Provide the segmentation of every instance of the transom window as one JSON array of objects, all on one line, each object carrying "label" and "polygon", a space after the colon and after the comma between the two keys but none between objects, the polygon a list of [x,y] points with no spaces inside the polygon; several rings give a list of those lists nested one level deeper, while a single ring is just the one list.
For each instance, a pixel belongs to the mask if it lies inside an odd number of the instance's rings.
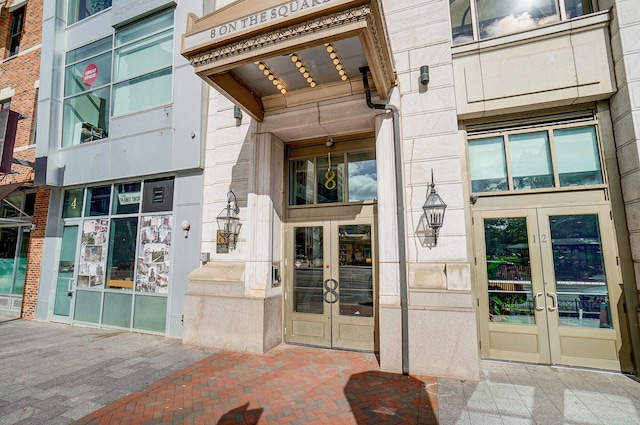
[{"label": "transom window", "polygon": [[529,0],[525,1],[513,0],[450,0],[450,10],[453,44],[458,44],[530,30],[557,21],[570,19],[594,12],[596,9],[594,0]]},{"label": "transom window", "polygon": [[377,199],[377,180],[375,151],[365,151],[334,154],[329,153],[306,158],[295,159],[289,160],[289,206],[305,205],[368,201]]},{"label": "transom window", "polygon": [[569,126],[556,126],[548,128],[525,130],[503,131],[498,134],[491,134],[470,138],[468,142],[472,193],[490,192],[532,190],[545,190],[578,186],[598,185],[603,183],[600,157],[595,125],[574,124]]},{"label": "transom window", "polygon": [[171,103],[172,99],[173,29],[173,11],[169,11],[123,28],[115,33],[115,37],[109,36],[66,53],[62,146],[66,147],[108,138],[110,117],[136,112]]}]

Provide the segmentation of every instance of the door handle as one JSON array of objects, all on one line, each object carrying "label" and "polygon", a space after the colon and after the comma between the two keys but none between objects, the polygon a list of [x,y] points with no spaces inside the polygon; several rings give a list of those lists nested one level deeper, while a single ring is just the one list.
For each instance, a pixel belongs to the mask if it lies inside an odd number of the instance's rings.
[{"label": "door handle", "polygon": [[68,296],[72,296],[73,290],[75,289],[75,285],[76,279],[74,278],[72,278],[68,280]]},{"label": "door handle", "polygon": [[557,294],[555,293],[547,293],[547,297],[548,295],[551,299],[552,297],[553,302],[552,306],[549,307],[549,311],[554,311],[558,310],[558,305]]},{"label": "door handle", "polygon": [[543,307],[540,302],[540,298],[543,294],[543,292],[539,292],[535,294],[534,299],[535,310],[540,311],[541,311],[544,309],[544,305]]}]

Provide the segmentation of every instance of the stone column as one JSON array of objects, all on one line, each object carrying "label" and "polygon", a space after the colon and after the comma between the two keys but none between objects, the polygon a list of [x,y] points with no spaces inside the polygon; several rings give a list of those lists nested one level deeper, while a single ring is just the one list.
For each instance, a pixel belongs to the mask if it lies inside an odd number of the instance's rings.
[{"label": "stone column", "polygon": [[378,320],[380,359],[381,369],[392,371],[402,371],[402,330],[400,300],[400,273],[406,272],[400,270],[398,246],[399,237],[405,238],[403,234],[398,236],[396,190],[396,177],[392,113],[381,113],[375,117],[376,133],[376,146],[378,213],[378,247],[379,269],[379,311]]}]

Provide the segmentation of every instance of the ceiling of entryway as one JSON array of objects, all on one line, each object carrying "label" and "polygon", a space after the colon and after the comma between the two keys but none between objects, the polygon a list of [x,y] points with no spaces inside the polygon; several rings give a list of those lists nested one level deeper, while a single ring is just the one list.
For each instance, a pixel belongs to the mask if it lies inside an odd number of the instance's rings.
[{"label": "ceiling of entryway", "polygon": [[[276,56],[240,66],[231,71],[237,78],[245,83],[253,93],[261,97],[305,89],[321,89],[323,84],[338,83],[361,75],[359,69],[367,65],[367,60],[358,36],[346,39],[320,45],[292,52],[287,55]],[[283,89],[278,89],[278,84],[274,84],[273,81],[279,82]]]}]

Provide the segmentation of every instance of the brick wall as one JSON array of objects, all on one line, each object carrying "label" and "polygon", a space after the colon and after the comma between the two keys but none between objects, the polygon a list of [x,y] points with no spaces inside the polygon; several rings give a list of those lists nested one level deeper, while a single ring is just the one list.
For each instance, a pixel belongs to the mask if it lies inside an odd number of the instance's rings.
[{"label": "brick wall", "polygon": [[[21,36],[19,54],[6,59],[11,25],[11,13],[4,6],[0,11],[0,89],[10,89],[14,93],[10,96],[11,109],[27,117],[19,121],[13,157],[32,162],[35,162],[35,153],[34,136],[36,117],[41,50],[42,22],[43,0],[30,0],[26,3],[24,27]],[[36,226],[31,235],[28,252],[26,278],[23,300],[22,317],[34,319],[40,275],[40,269],[50,191],[48,188],[38,188],[36,192],[36,201],[33,222]],[[13,164],[11,173],[0,177],[0,185],[23,182],[27,188],[32,184],[34,177],[34,170],[30,167]],[[13,0],[7,0],[9,7]]]},{"label": "brick wall", "polygon": [[41,270],[42,259],[48,208],[50,196],[50,188],[37,188],[35,206],[32,223],[35,224],[35,229],[32,230],[29,245],[24,292],[23,297],[21,318],[34,319],[35,315]]}]

